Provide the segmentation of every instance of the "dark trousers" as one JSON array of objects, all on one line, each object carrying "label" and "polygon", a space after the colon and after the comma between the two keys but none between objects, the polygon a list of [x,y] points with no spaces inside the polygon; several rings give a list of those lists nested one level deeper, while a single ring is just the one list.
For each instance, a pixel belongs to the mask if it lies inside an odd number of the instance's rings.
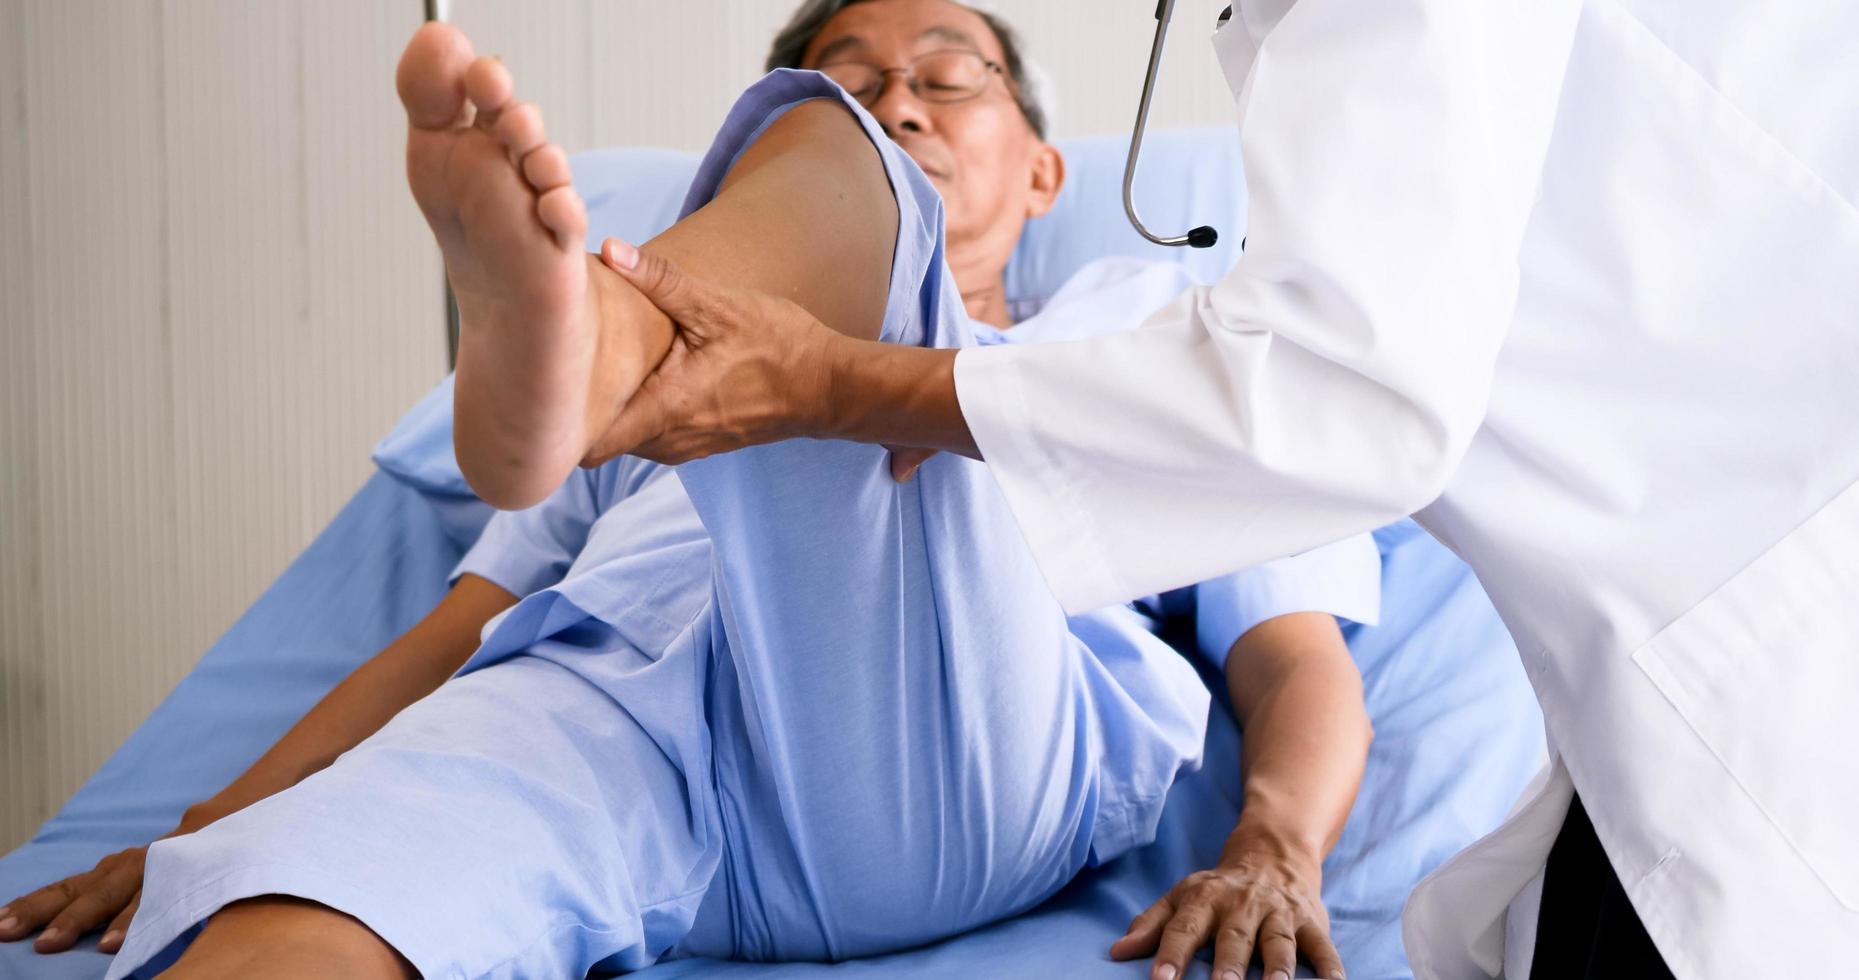
[{"label": "dark trousers", "polygon": [[1601,980],[1605,978],[1632,978],[1636,980],[1668,980],[1673,976],[1647,934],[1607,858],[1580,799],[1576,795],[1547,861],[1531,980]]}]

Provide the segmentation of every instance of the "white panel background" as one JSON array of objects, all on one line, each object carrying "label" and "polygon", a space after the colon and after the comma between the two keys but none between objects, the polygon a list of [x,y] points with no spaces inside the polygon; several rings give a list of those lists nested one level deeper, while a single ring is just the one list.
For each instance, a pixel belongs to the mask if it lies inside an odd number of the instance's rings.
[{"label": "white panel background", "polygon": [[[0,0],[0,583],[0,848],[16,845],[66,800],[366,478],[368,448],[445,369],[438,257],[404,189],[392,67],[421,13],[416,0]],[[454,0],[449,16],[514,70],[522,96],[541,103],[554,136],[571,151],[609,144],[701,148],[737,92],[757,76],[770,38],[792,7],[784,0]],[[985,5],[1014,21],[1058,94],[1055,136],[1119,133],[1129,126],[1153,25],[1153,0],[996,0]],[[1157,127],[1227,122],[1234,111],[1204,38],[1221,2],[1183,0],[1154,119]]]}]

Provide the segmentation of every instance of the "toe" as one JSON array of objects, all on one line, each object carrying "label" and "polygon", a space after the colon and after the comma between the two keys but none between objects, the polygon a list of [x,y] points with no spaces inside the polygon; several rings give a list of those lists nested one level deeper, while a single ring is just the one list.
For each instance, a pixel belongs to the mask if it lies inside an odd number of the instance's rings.
[{"label": "toe", "polygon": [[479,114],[479,119],[487,125],[494,124],[498,114],[509,102],[513,93],[513,81],[509,72],[496,57],[481,57],[470,64],[465,74],[464,86],[466,92]]},{"label": "toe", "polygon": [[533,103],[520,103],[501,112],[494,133],[514,155],[521,157],[542,146],[546,141],[542,116],[539,108]]},{"label": "toe", "polygon": [[572,173],[565,153],[559,145],[547,144],[529,153],[523,160],[523,172],[530,185],[538,192],[546,192],[572,183]]},{"label": "toe", "polygon": [[413,126],[426,129],[442,129],[453,125],[460,119],[465,95],[465,76],[474,56],[470,42],[461,31],[450,25],[436,22],[423,25],[416,33],[405,50],[397,68],[396,87]]},{"label": "toe", "polygon": [[586,237],[586,214],[584,205],[578,194],[571,185],[563,185],[540,195],[537,204],[537,213],[542,223],[552,231],[564,248],[579,247]]}]

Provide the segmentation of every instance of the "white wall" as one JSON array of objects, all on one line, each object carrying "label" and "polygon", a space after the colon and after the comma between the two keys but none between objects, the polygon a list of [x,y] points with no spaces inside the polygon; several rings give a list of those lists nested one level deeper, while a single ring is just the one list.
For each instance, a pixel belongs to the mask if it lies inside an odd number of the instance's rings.
[{"label": "white wall", "polygon": [[[739,91],[760,74],[770,39],[796,5],[785,0],[683,0],[658,4],[634,0],[534,0],[520,4],[494,0],[451,0],[449,18],[467,29],[483,52],[499,54],[516,75],[520,97],[539,102],[557,139],[569,148],[640,144],[702,149]],[[1132,122],[1154,28],[1154,0],[990,0],[976,5],[1000,13],[1018,28],[1032,57],[1055,83],[1057,137],[1127,132]],[[1159,127],[1228,122],[1234,107],[1205,37],[1225,0],[1182,0],[1152,124]]]},{"label": "white wall", "polygon": [[[0,848],[15,845],[70,795],[343,503],[368,473],[367,449],[445,369],[438,256],[403,188],[399,157],[402,126],[391,83],[395,58],[421,14],[416,0],[0,0],[0,552]],[[606,144],[702,148],[736,92],[756,76],[769,38],[791,8],[785,0],[454,0],[450,17],[514,70],[522,97],[539,101],[555,137],[572,151]],[[988,5],[1016,22],[1058,91],[1057,136],[1121,132],[1130,124],[1153,25],[1151,0],[999,0]],[[1221,3],[1184,0],[1154,122],[1158,126],[1226,122],[1233,110],[1203,37]]]}]

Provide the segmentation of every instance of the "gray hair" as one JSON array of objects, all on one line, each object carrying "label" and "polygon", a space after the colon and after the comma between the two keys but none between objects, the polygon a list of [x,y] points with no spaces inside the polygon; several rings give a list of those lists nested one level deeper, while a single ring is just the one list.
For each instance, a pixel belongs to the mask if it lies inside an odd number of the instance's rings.
[{"label": "gray hair", "polygon": [[[846,8],[869,0],[805,0],[773,40],[764,69],[801,68],[806,50],[830,19]],[[1009,90],[1022,114],[1035,133],[1043,140],[1047,134],[1047,117],[1036,92],[1028,63],[1022,54],[1022,43],[1013,28],[997,15],[968,7],[980,16],[995,36],[1003,51],[1003,68],[1009,80]]]}]

